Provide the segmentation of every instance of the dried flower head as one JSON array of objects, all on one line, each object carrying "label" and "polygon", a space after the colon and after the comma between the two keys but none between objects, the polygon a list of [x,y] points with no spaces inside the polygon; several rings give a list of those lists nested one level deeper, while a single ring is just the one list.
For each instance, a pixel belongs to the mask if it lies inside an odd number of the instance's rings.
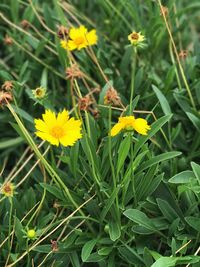
[{"label": "dried flower head", "polygon": [[93,104],[93,102],[90,96],[88,95],[87,95],[84,97],[79,99],[78,104],[79,109],[83,111],[87,111],[89,107],[89,106]]},{"label": "dried flower head", "polygon": [[13,41],[11,37],[6,34],[6,36],[4,38],[4,44],[9,46],[10,45],[14,44],[13,43]]},{"label": "dried flower head", "polygon": [[46,95],[46,88],[40,87],[39,87],[34,90],[32,90],[32,95],[33,93],[34,98],[39,99],[43,99]]},{"label": "dried flower head", "polygon": [[0,107],[2,107],[13,100],[13,98],[11,92],[0,91]]},{"label": "dried flower head", "polygon": [[66,79],[81,78],[84,76],[82,71],[80,70],[77,64],[74,64],[72,65],[66,69]]},{"label": "dried flower head", "polygon": [[8,182],[2,186],[2,194],[7,197],[13,197],[14,193],[14,185],[12,183]]},{"label": "dried flower head", "polygon": [[5,81],[1,88],[3,89],[1,90],[7,91],[11,91],[13,88],[13,82],[11,81]]},{"label": "dried flower head", "polygon": [[179,58],[183,60],[188,56],[188,50],[181,50],[178,55],[179,55]]},{"label": "dried flower head", "polygon": [[99,118],[99,110],[95,108],[96,109],[89,109],[92,114],[96,120],[97,119]]},{"label": "dried flower head", "polygon": [[66,27],[62,25],[58,27],[57,36],[61,39],[68,39],[69,33],[69,29]]},{"label": "dried flower head", "polygon": [[162,15],[166,17],[166,15],[167,17],[169,13],[169,9],[165,6],[161,6],[160,11],[160,15]]},{"label": "dried flower head", "polygon": [[141,34],[141,32],[136,32],[134,31],[128,35],[128,39],[131,43],[133,46],[138,46],[142,47],[143,45],[143,43],[145,39],[144,35]]},{"label": "dried flower head", "polygon": [[58,245],[56,240],[51,240],[51,247],[53,252],[57,252],[58,250]]},{"label": "dried flower head", "polygon": [[30,22],[29,21],[24,19],[24,20],[21,21],[20,24],[23,29],[28,29],[30,26]]},{"label": "dried flower head", "polygon": [[112,105],[116,106],[120,106],[121,102],[121,99],[117,91],[112,87],[110,87],[107,91],[104,97],[104,104]]}]

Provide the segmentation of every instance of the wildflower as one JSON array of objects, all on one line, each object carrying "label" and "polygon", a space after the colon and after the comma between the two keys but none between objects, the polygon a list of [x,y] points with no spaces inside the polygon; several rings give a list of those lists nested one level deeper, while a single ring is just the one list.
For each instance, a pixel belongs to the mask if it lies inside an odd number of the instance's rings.
[{"label": "wildflower", "polygon": [[90,96],[88,95],[86,95],[86,96],[79,99],[78,106],[80,110],[87,111],[89,107],[93,102]]},{"label": "wildflower", "polygon": [[128,35],[128,39],[131,43],[132,45],[137,46],[142,46],[145,39],[144,35],[141,34],[141,32],[136,32],[134,31]]},{"label": "wildflower", "polygon": [[120,106],[121,102],[121,100],[119,95],[117,91],[112,87],[110,87],[107,91],[104,97],[104,104],[108,104],[118,106]]},{"label": "wildflower", "polygon": [[32,90],[32,92],[33,96],[37,99],[41,99],[45,97],[46,95],[46,88],[40,87],[39,87],[34,90]]},{"label": "wildflower", "polygon": [[60,39],[67,39],[69,35],[69,29],[62,25],[58,27],[58,29],[57,34]]},{"label": "wildflower", "polygon": [[11,91],[13,87],[13,82],[11,81],[5,81],[1,88],[6,91]]},{"label": "wildflower", "polygon": [[13,100],[12,94],[10,92],[0,91],[0,106],[2,107]]},{"label": "wildflower", "polygon": [[66,71],[66,79],[80,78],[83,77],[83,72],[79,69],[78,65],[74,64],[73,65],[67,68]]},{"label": "wildflower", "polygon": [[45,110],[45,113],[41,116],[43,116],[43,120],[39,119],[34,120],[35,124],[35,128],[38,130],[35,134],[43,140],[45,140],[54,145],[58,146],[60,144],[59,143],[64,146],[73,146],[77,140],[81,138],[82,137],[81,130],[81,122],[80,120],[76,120],[73,118],[69,118],[69,112],[64,109],[62,112],[58,113],[57,118],[55,113],[50,110]]},{"label": "wildflower", "polygon": [[58,245],[56,240],[50,240],[51,242],[51,247],[53,252],[57,252],[58,250]]},{"label": "wildflower", "polygon": [[165,6],[161,6],[160,11],[160,15],[162,15],[166,17],[166,15],[167,17],[169,13],[169,9]]},{"label": "wildflower", "polygon": [[145,119],[140,118],[136,119],[135,118],[134,116],[126,116],[124,117],[120,117],[117,124],[115,124],[113,128],[111,130],[111,136],[115,136],[116,135],[123,130],[129,131],[133,131],[134,130],[138,132],[138,133],[143,135],[147,135],[147,131],[151,128],[150,127]]},{"label": "wildflower", "polygon": [[15,188],[13,184],[14,183],[7,182],[7,183],[3,185],[2,190],[2,194],[7,197],[13,197],[14,193],[14,188]]},{"label": "wildflower", "polygon": [[6,34],[6,36],[4,38],[4,43],[7,45],[12,45],[13,43],[13,41],[11,37]]},{"label": "wildflower", "polygon": [[35,230],[33,229],[29,229],[31,230],[27,230],[26,235],[27,238],[33,240],[37,238],[37,234]]},{"label": "wildflower", "polygon": [[21,21],[20,24],[23,29],[27,29],[31,26],[30,25],[29,21],[28,21],[24,19],[24,20]]},{"label": "wildflower", "polygon": [[96,30],[94,29],[88,32],[87,28],[84,26],[82,25],[78,28],[71,28],[69,32],[69,40],[62,40],[60,43],[63,48],[71,51],[77,49],[79,50],[88,46],[95,45],[97,42],[98,38],[96,32]]},{"label": "wildflower", "polygon": [[183,60],[188,56],[188,50],[181,50],[178,55],[179,55],[179,58]]}]

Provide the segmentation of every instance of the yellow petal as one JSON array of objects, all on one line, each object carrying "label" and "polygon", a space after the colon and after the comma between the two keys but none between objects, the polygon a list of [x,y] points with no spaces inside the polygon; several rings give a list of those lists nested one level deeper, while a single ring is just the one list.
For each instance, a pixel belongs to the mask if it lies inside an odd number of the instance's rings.
[{"label": "yellow petal", "polygon": [[42,115],[44,122],[48,125],[55,124],[56,122],[56,117],[55,113],[50,110],[45,110],[45,114]]},{"label": "yellow petal", "polygon": [[69,40],[67,44],[67,50],[71,50],[70,51],[77,49],[78,46],[77,45],[73,40]]},{"label": "yellow petal", "polygon": [[88,45],[93,45],[97,44],[98,37],[96,33],[96,30],[95,29],[91,30],[86,36],[86,40],[87,38]]},{"label": "yellow petal", "polygon": [[66,40],[64,40],[60,41],[61,48],[62,47],[67,50],[68,48],[68,44]]},{"label": "yellow petal", "polygon": [[39,119],[35,119],[34,122],[35,124],[35,128],[40,131],[43,132],[48,132],[49,130],[49,129],[47,125],[43,120]]},{"label": "yellow petal", "polygon": [[112,136],[116,136],[124,127],[122,123],[118,123],[116,124],[115,124],[111,130],[110,136],[111,135]]},{"label": "yellow petal", "polygon": [[58,146],[59,144],[59,140],[50,135],[51,134],[41,132],[37,131],[39,132],[34,133],[43,140],[47,141],[53,145],[54,145]]},{"label": "yellow petal", "polygon": [[64,109],[63,111],[58,113],[57,118],[57,122],[59,125],[63,125],[64,124],[68,121],[69,117],[69,115],[68,111]]},{"label": "yellow petal", "polygon": [[147,131],[151,129],[151,128],[148,124],[146,120],[141,118],[139,118],[135,120],[134,125],[134,129],[139,133],[143,135],[147,135]]}]

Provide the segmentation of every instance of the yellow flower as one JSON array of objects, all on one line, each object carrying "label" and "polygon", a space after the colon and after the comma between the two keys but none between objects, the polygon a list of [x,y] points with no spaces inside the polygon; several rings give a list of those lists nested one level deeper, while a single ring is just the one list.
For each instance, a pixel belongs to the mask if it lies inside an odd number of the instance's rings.
[{"label": "yellow flower", "polygon": [[71,28],[69,34],[69,40],[62,40],[60,43],[63,48],[67,50],[73,50],[77,49],[79,50],[88,46],[94,45],[97,44],[98,36],[97,38],[96,30],[94,29],[88,32],[87,28],[84,26],[82,25],[78,28]]},{"label": "yellow flower", "polygon": [[59,146],[59,143],[64,146],[73,146],[77,140],[81,138],[82,137],[81,130],[81,122],[80,120],[76,120],[73,118],[69,118],[69,116],[68,112],[64,109],[62,112],[58,113],[57,118],[55,113],[50,110],[45,110],[45,113],[42,115],[43,119],[36,119],[34,120],[35,124],[35,128],[38,130],[35,134],[42,139],[47,141],[53,145]]},{"label": "yellow flower", "polygon": [[13,197],[14,193],[14,185],[12,183],[8,182],[7,183],[3,185],[2,190],[2,194],[4,194],[4,196],[9,197]]},{"label": "yellow flower", "polygon": [[131,43],[132,45],[136,46],[140,45],[141,47],[141,45],[145,39],[145,37],[140,33],[142,32],[134,32],[136,31],[133,32],[128,35],[128,39]]},{"label": "yellow flower", "polygon": [[33,229],[29,229],[31,230],[28,230],[26,234],[27,234],[28,239],[36,239],[37,235],[35,230]]},{"label": "yellow flower", "polygon": [[151,128],[150,127],[145,119],[140,118],[136,119],[135,118],[134,116],[126,116],[124,117],[120,117],[117,124],[115,124],[113,128],[111,130],[111,136],[114,136],[121,132],[123,130],[129,131],[133,131],[134,130],[143,135],[147,135],[147,131]]},{"label": "yellow flower", "polygon": [[34,90],[32,90],[32,92],[33,96],[37,99],[41,99],[45,97],[46,93],[46,88],[40,87],[39,87]]}]

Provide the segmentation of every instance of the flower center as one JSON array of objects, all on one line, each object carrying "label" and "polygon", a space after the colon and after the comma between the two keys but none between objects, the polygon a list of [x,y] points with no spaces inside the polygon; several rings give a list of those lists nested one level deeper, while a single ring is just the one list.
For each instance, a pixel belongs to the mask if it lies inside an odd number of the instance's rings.
[{"label": "flower center", "polygon": [[11,193],[12,190],[11,189],[10,185],[5,185],[4,188],[3,188],[5,193]]},{"label": "flower center", "polygon": [[139,37],[138,33],[132,33],[131,35],[131,39],[134,40],[138,40],[139,38]]},{"label": "flower center", "polygon": [[60,126],[54,126],[51,130],[51,134],[53,137],[57,139],[61,138],[64,134],[64,129]]},{"label": "flower center", "polygon": [[77,37],[74,41],[74,42],[76,45],[80,45],[84,43],[85,40],[83,36],[79,36],[81,37]]}]

